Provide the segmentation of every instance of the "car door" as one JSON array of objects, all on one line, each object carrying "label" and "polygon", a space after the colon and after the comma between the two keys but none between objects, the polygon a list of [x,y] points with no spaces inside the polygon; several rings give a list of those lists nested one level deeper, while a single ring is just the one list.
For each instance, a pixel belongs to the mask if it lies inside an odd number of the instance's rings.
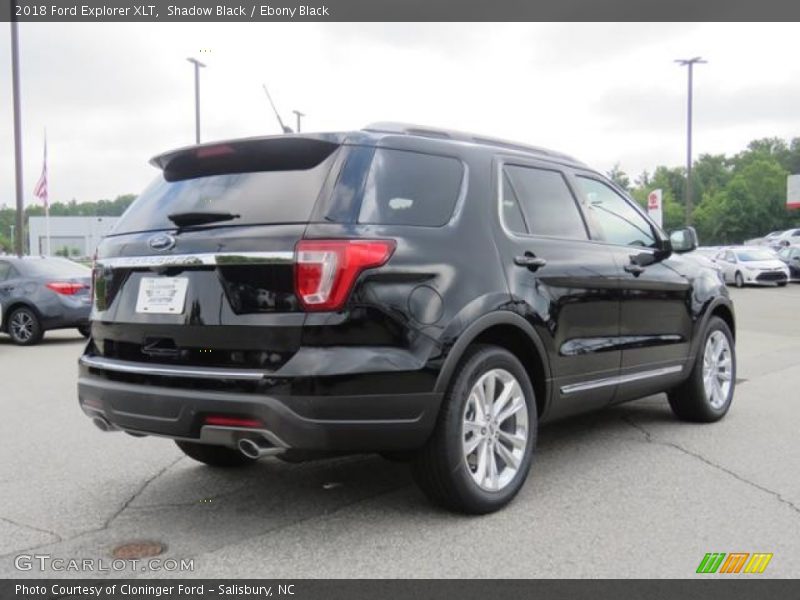
[{"label": "car door", "polygon": [[621,355],[614,341],[619,332],[616,269],[611,252],[604,246],[591,241],[579,204],[562,171],[551,164],[529,160],[509,159],[498,162],[497,174],[500,232],[496,236],[512,297],[516,307],[536,328],[549,354],[554,393],[546,418],[559,417],[606,405],[612,398]]},{"label": "car door", "polygon": [[0,327],[2,329],[4,312],[4,307],[8,306],[12,299],[12,294],[14,290],[14,281],[16,277],[14,268],[9,261],[4,260],[0,260]]},{"label": "car door", "polygon": [[695,267],[687,265],[678,254],[665,258],[661,249],[665,237],[634,203],[597,175],[577,172],[574,179],[588,209],[590,226],[596,229],[596,236],[604,241],[615,259],[620,286],[620,329],[619,346],[622,352],[619,384],[613,401],[621,401],[663,389],[671,381],[680,379],[682,369],[689,355],[694,323],[692,312],[692,287],[688,276]]},{"label": "car door", "polygon": [[722,266],[726,283],[734,283],[736,274],[738,267],[736,256],[731,250],[724,250],[720,256],[719,261]]}]

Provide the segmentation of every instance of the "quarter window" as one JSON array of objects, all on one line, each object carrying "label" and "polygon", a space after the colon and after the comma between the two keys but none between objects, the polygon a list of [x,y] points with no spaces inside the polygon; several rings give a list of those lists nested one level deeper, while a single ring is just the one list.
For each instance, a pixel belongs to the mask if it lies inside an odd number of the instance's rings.
[{"label": "quarter window", "polygon": [[[503,215],[506,226],[512,231],[524,231],[523,226],[531,234],[573,239],[588,239],[586,228],[575,200],[567,185],[563,176],[559,171],[510,165],[506,165],[504,169]],[[513,194],[513,198],[506,194],[506,190]]]},{"label": "quarter window", "polygon": [[587,200],[588,207],[591,212],[593,222],[599,229],[599,234],[602,240],[613,244],[650,247],[654,247],[656,242],[653,230],[649,223],[628,201],[606,184],[594,179],[578,176],[578,184]]},{"label": "quarter window", "polygon": [[0,261],[0,281],[4,281],[8,276],[10,272],[11,268],[10,263]]},{"label": "quarter window", "polygon": [[378,149],[375,153],[366,183],[358,220],[359,223],[393,225],[442,226],[450,220],[461,189],[463,174],[461,161],[450,157],[430,155],[407,151]]}]

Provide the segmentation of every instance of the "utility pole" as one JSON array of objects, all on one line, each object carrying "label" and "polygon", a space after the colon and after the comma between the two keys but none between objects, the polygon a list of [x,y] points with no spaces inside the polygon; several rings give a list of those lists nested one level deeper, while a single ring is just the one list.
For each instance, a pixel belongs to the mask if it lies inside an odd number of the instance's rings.
[{"label": "utility pole", "polygon": [[200,103],[199,80],[199,69],[202,67],[206,67],[206,65],[194,58],[187,58],[187,61],[194,65],[195,104],[195,123],[196,143],[200,144]]},{"label": "utility pole", "polygon": [[12,85],[13,105],[14,139],[15,169],[16,201],[16,221],[15,252],[20,258],[23,254],[23,174],[22,157],[20,91],[18,38],[18,25],[12,13],[10,24],[11,28]]},{"label": "utility pole", "polygon": [[296,116],[296,122],[297,126],[296,128],[296,132],[299,133],[301,132],[301,118],[306,115],[303,113],[297,110],[293,110],[293,112]]},{"label": "utility pole", "polygon": [[687,120],[687,165],[686,169],[687,173],[686,182],[685,205],[686,214],[685,219],[687,225],[691,225],[693,208],[692,197],[692,119],[693,97],[693,66],[696,64],[703,64],[707,62],[700,57],[696,57],[689,59],[679,59],[675,60],[679,65],[688,67]]}]

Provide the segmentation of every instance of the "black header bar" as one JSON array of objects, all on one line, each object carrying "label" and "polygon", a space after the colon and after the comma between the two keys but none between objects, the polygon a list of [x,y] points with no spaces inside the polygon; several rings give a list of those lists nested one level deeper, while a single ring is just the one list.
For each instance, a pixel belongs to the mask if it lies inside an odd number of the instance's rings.
[{"label": "black header bar", "polygon": [[2,10],[1,20],[15,19],[21,22],[273,22],[284,21],[353,22],[441,22],[524,21],[534,22],[567,21],[623,22],[650,21],[690,22],[793,21],[800,20],[800,2],[789,0],[418,0],[275,0],[1,0],[11,11]]}]

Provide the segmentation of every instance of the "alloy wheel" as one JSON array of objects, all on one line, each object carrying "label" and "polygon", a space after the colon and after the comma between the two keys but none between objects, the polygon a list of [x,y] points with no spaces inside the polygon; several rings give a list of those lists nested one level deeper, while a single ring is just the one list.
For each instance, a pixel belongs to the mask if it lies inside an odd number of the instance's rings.
[{"label": "alloy wheel", "polygon": [[29,341],[33,335],[34,323],[32,316],[24,311],[17,311],[12,317],[9,325],[13,336],[15,339],[23,343]]},{"label": "alloy wheel", "polygon": [[729,396],[733,382],[732,359],[730,345],[726,336],[720,330],[712,332],[706,341],[703,358],[703,382],[705,394],[711,407],[718,410],[723,407]]},{"label": "alloy wheel", "polygon": [[510,484],[518,472],[526,452],[528,443],[529,420],[527,403],[518,380],[505,369],[492,369],[481,376],[472,387],[465,405],[462,424],[462,450],[468,471],[474,482],[483,490],[495,492],[503,489]]}]

